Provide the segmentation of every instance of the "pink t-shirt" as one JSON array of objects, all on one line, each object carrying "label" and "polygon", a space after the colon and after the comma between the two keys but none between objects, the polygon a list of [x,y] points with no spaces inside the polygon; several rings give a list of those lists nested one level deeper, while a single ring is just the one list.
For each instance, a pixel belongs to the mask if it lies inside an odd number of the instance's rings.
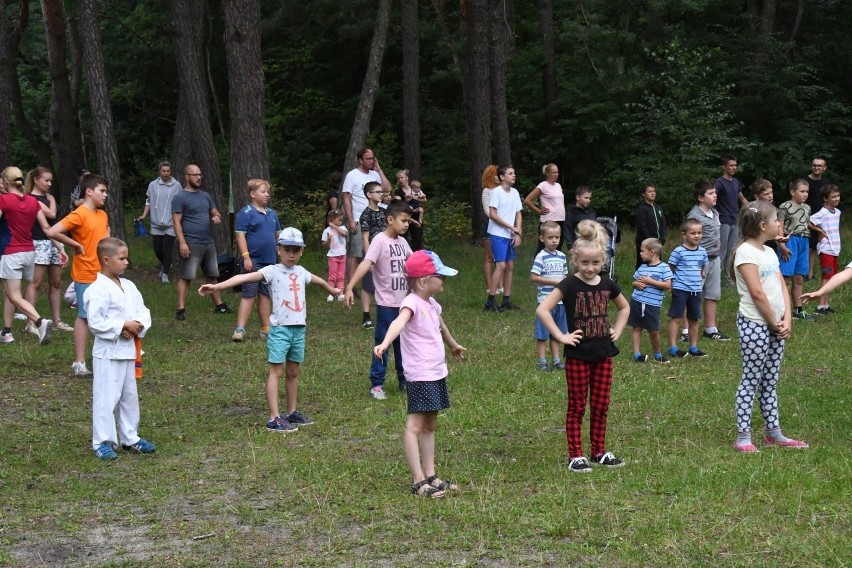
[{"label": "pink t-shirt", "polygon": [[7,223],[10,235],[10,240],[5,250],[6,255],[24,252],[30,252],[35,250],[31,232],[41,208],[39,202],[30,195],[0,194],[0,208]]},{"label": "pink t-shirt", "polygon": [[400,334],[401,353],[406,380],[410,382],[435,381],[445,378],[448,373],[445,357],[445,349],[440,327],[442,308],[433,298],[425,300],[413,293],[405,297],[400,307],[401,311],[407,309],[411,311],[412,315]]},{"label": "pink t-shirt", "polygon": [[404,269],[405,260],[412,254],[409,244],[402,237],[390,238],[383,232],[374,237],[364,258],[373,262],[372,272],[375,289],[376,304],[387,307],[399,307],[408,293],[408,287]]},{"label": "pink t-shirt", "polygon": [[540,217],[540,222],[543,223],[547,221],[558,221],[560,222],[565,220],[565,211],[563,191],[559,183],[552,184],[546,181],[543,181],[536,187],[541,190],[540,197],[541,206],[549,209],[548,213]]}]

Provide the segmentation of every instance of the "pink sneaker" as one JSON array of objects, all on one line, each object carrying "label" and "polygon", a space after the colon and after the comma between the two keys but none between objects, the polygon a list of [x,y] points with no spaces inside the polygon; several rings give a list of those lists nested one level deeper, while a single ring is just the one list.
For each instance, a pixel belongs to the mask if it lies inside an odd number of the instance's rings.
[{"label": "pink sneaker", "polygon": [[767,446],[776,446],[783,447],[796,448],[800,449],[809,448],[809,446],[806,442],[792,439],[788,439],[787,441],[779,441],[766,437],[764,441]]},{"label": "pink sneaker", "polygon": [[759,449],[752,443],[740,445],[735,442],[732,447],[739,452],[746,453],[754,453],[759,452]]}]

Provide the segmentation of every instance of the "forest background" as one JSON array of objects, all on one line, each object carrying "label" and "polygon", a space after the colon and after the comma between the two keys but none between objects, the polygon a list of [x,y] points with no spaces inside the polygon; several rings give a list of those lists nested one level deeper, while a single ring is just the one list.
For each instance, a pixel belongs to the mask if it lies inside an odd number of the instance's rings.
[{"label": "forest background", "polygon": [[[675,222],[691,201],[689,189],[698,178],[718,177],[720,154],[737,154],[744,184],[762,176],[775,184],[776,203],[786,199],[786,183],[807,173],[810,160],[818,155],[828,158],[830,180],[841,184],[851,170],[852,3],[840,0],[543,0],[523,2],[508,0],[323,0],[263,2],[256,0],[82,0],[0,1],[3,17],[0,60],[0,99],[12,102],[0,110],[0,161],[29,169],[41,163],[55,170],[55,193],[64,207],[79,165],[104,173],[113,181],[110,211],[114,234],[124,235],[124,216],[141,212],[146,188],[161,160],[172,160],[176,174],[189,161],[200,164],[205,174],[205,188],[226,208],[231,186],[236,207],[246,202],[245,179],[268,177],[276,187],[276,203],[286,222],[309,230],[322,221],[324,190],[331,172],[351,169],[356,148],[369,143],[390,179],[396,169],[407,168],[423,182],[444,237],[469,237],[479,230],[479,172],[488,163],[514,163],[522,195],[538,184],[542,164],[556,162],[568,200],[577,184],[591,185],[598,213],[628,215],[644,182],[658,184],[658,199]],[[217,240],[228,247],[230,227],[222,226]]]}]

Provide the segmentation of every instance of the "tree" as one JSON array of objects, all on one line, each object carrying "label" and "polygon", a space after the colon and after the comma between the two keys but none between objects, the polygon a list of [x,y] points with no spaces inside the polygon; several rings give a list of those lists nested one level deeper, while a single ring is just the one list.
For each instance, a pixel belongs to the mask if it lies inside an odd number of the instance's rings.
[{"label": "tree", "polygon": [[555,101],[557,96],[557,83],[553,17],[553,0],[539,0],[539,28],[541,39],[541,44],[543,57],[542,74],[543,99],[544,107],[547,109],[551,107]]},{"label": "tree", "polygon": [[419,66],[420,52],[419,47],[418,4],[417,0],[401,0],[401,15],[402,49],[403,61],[402,65],[403,121],[403,146],[405,165],[409,171],[411,179],[420,179],[421,155],[421,132],[419,107],[420,75]]},{"label": "tree", "polygon": [[88,90],[92,114],[93,135],[99,163],[99,171],[110,181],[109,194],[106,204],[106,209],[110,222],[111,235],[121,239],[125,239],[124,222],[124,203],[118,157],[106,76],[102,53],[101,35],[96,13],[96,0],[80,0],[78,5],[82,36],[82,45],[88,83]]},{"label": "tree", "polygon": [[[203,27],[206,2],[191,0],[173,0],[170,4],[172,20],[172,35],[178,73],[179,94],[173,153],[173,164],[176,177],[183,183],[183,169],[189,164],[199,165],[204,176],[203,189],[210,194],[220,212],[228,212],[228,204],[223,195],[218,159],[213,139],[209,115],[209,106],[203,72]],[[217,250],[231,250],[230,224],[228,216],[224,215],[220,224],[213,226]]]},{"label": "tree", "polygon": [[264,92],[265,85],[262,67],[260,33],[260,9],[258,0],[223,0],[225,15],[225,40],[228,65],[231,145],[231,181],[234,192],[235,211],[250,201],[246,183],[250,179],[259,178],[269,180],[269,163],[264,121]]},{"label": "tree", "polygon": [[492,129],[492,140],[494,147],[494,155],[498,164],[506,165],[511,163],[511,155],[506,97],[506,83],[505,54],[511,42],[514,32],[510,23],[511,17],[506,0],[489,0],[489,4],[491,20],[489,27],[489,58],[490,86]]},{"label": "tree", "polygon": [[488,123],[490,115],[489,81],[488,32],[489,21],[488,0],[469,0],[467,4],[466,26],[467,30],[467,64],[465,76],[465,99],[467,115],[467,131],[471,210],[473,214],[471,218],[473,235],[477,237],[481,236],[483,221],[483,212],[481,202],[481,172],[489,163],[490,147]]},{"label": "tree", "polygon": [[73,103],[66,61],[65,19],[62,0],[41,0],[41,7],[44,20],[49,70],[51,79],[50,139],[54,154],[58,157],[59,167],[54,180],[54,185],[59,188],[58,194],[61,211],[68,211],[70,207],[70,188],[76,184],[76,169],[85,164],[81,130],[78,115],[78,109]]},{"label": "tree", "polygon": [[378,90],[382,63],[386,46],[390,15],[391,0],[380,0],[376,17],[367,70],[362,85],[361,93],[351,133],[344,166],[344,171],[348,171],[354,168],[356,164],[356,153],[365,143]]},{"label": "tree", "polygon": [[[4,21],[0,21],[0,102],[0,137],[0,164],[13,164],[12,157],[11,132],[11,106],[10,102],[11,95],[9,83],[11,74],[8,69],[11,60],[7,40],[7,27]],[[6,0],[0,0],[0,15],[5,16]]]}]

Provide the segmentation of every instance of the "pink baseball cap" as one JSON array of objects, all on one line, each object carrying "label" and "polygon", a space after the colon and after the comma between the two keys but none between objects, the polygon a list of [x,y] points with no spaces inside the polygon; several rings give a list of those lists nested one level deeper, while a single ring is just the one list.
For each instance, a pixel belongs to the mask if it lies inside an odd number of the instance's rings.
[{"label": "pink baseball cap", "polygon": [[434,252],[427,250],[420,250],[413,253],[406,261],[404,267],[407,276],[411,278],[418,278],[433,275],[454,276],[459,272],[455,269],[445,266]]}]

